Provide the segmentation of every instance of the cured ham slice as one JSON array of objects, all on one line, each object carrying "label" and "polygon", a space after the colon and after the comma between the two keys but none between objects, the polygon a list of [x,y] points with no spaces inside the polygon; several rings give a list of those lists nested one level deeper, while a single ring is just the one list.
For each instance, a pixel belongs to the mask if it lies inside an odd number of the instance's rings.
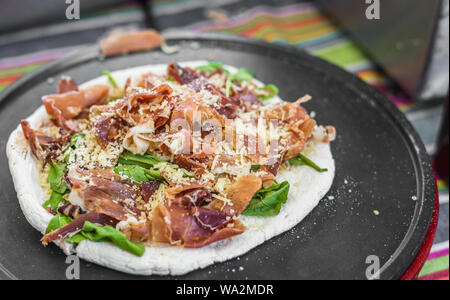
[{"label": "cured ham slice", "polygon": [[209,155],[202,153],[200,154],[182,154],[178,156],[177,155],[176,161],[177,165],[187,170],[192,171],[199,169],[203,170],[207,168],[207,166],[211,163],[213,159],[213,155]]},{"label": "cured ham slice", "polygon": [[205,90],[218,97],[218,100],[212,107],[222,116],[229,119],[235,119],[237,115],[237,112],[241,103],[240,98],[236,97],[230,98],[226,97],[217,87],[211,84],[203,78],[198,78],[189,83],[189,87],[198,93]]},{"label": "cured ham slice", "polygon": [[[48,136],[38,131],[33,130],[28,122],[24,120],[21,120],[21,124],[22,130],[27,141],[30,146],[31,152],[34,157],[38,158],[45,158],[44,155],[51,155],[51,150],[52,151],[58,149],[67,142],[68,136],[61,136],[61,138],[57,139]],[[50,153],[45,153],[49,151]]]},{"label": "cured ham slice", "polygon": [[166,189],[165,192],[167,196],[169,199],[173,199],[185,192],[190,191],[207,187],[207,185],[199,183],[192,183],[188,185],[181,185],[169,188]]},{"label": "cured ham slice", "polygon": [[234,103],[241,103],[246,109],[246,111],[250,111],[254,110],[253,107],[254,106],[258,107],[262,105],[262,103],[258,97],[247,89],[237,93],[232,97],[231,98]]},{"label": "cured ham slice", "polygon": [[95,134],[100,145],[101,145],[104,150],[110,142],[116,141],[121,134],[121,132],[126,131],[128,127],[128,123],[121,118],[117,116],[110,116],[108,117],[100,117],[94,121]]},{"label": "cured ham slice", "polygon": [[242,213],[248,205],[250,201],[256,192],[261,189],[262,183],[260,178],[253,174],[250,174],[239,177],[236,182],[232,184],[226,192],[228,200],[230,199],[234,213],[234,215],[238,215]]},{"label": "cured ham slice", "polygon": [[124,54],[139,51],[150,50],[160,46],[164,43],[163,37],[159,35],[156,31],[152,30],[142,30],[144,31],[130,32],[117,32],[100,41],[100,45],[103,56],[110,56]]},{"label": "cured ham slice", "polygon": [[[174,205],[169,207],[160,205],[155,210],[153,216],[152,231],[153,239],[158,242],[168,242],[172,244],[180,244],[187,248],[200,248],[217,241],[225,239],[244,232],[245,228],[239,222],[231,221],[230,217],[224,216],[223,213],[206,209],[199,210],[199,209],[188,210],[180,206]],[[221,228],[216,230],[212,228]]]},{"label": "cured ham slice", "polygon": [[123,221],[127,221],[127,216],[130,212],[121,205],[115,202],[113,198],[110,195],[103,191],[94,187],[89,187],[81,193],[81,196],[84,201],[85,206],[87,210],[92,211],[96,211],[109,216],[117,220]]},{"label": "cured ham slice", "polygon": [[175,63],[172,63],[168,66],[167,71],[167,76],[174,79],[177,83],[182,84],[188,84],[195,80],[195,79],[199,78],[199,74],[194,70],[190,68],[184,68]]},{"label": "cured ham slice", "polygon": [[147,89],[152,89],[164,82],[164,78],[160,76],[156,75],[152,73],[146,73],[142,75],[140,80],[137,86]]},{"label": "cured ham slice", "polygon": [[51,242],[61,240],[80,232],[83,227],[85,222],[88,221],[95,224],[104,226],[105,225],[114,226],[118,223],[116,220],[106,215],[96,212],[91,212],[80,216],[74,220],[70,223],[60,228],[45,235],[41,240],[44,245],[45,245]]},{"label": "cured ham slice", "polygon": [[203,203],[207,203],[211,202],[212,198],[212,195],[210,191],[206,189],[198,188],[200,189],[195,189],[191,190],[178,194],[176,198],[172,200],[171,199],[169,203],[179,205],[184,207],[199,206],[203,204]]},{"label": "cured ham slice", "polygon": [[136,224],[130,224],[127,228],[122,231],[130,241],[135,242],[147,242],[151,241],[152,237],[152,225],[150,221],[145,221],[147,222],[143,222]]},{"label": "cured ham slice", "polygon": [[180,244],[187,248],[199,248],[219,240],[239,234],[244,231],[244,227],[235,221],[232,216],[223,211],[207,206],[200,206],[206,202],[211,202],[212,196],[209,190],[202,188],[200,184],[195,184],[188,186],[182,186],[165,190],[170,199],[166,205],[159,205],[153,213],[152,222],[152,234],[154,241],[161,242],[168,242],[172,244]]},{"label": "cured ham slice", "polygon": [[96,188],[105,192],[109,195],[114,199],[119,200],[136,199],[136,191],[130,186],[126,184],[117,181],[109,180],[99,177],[92,177],[90,183]]},{"label": "cured ham slice", "polygon": [[109,170],[100,170],[102,169],[96,170],[85,170],[79,167],[77,167],[76,172],[84,176],[92,177],[96,177],[112,181],[120,181],[120,176],[115,173],[114,173]]},{"label": "cured ham slice", "polygon": [[58,208],[58,212],[66,216],[72,217],[73,218],[77,218],[81,215],[87,213],[84,211],[78,206],[68,203],[63,205]]},{"label": "cured ham slice", "polygon": [[33,130],[28,122],[24,120],[21,120],[21,125],[24,135],[30,146],[31,152],[35,157],[39,159],[40,158],[40,154],[42,151],[42,149],[38,142],[38,140],[35,131]]},{"label": "cured ham slice", "polygon": [[231,217],[225,213],[219,211],[201,207],[192,207],[191,212],[198,224],[205,229],[213,231],[223,228],[231,219]]},{"label": "cured ham slice", "polygon": [[232,227],[226,227],[222,229],[216,231],[209,235],[202,236],[197,234],[198,235],[191,235],[193,238],[185,240],[184,246],[187,248],[201,248],[215,242],[230,238],[236,235],[242,234],[245,230],[244,226],[238,222],[235,223],[237,224]]},{"label": "cured ham slice", "polygon": [[109,216],[117,220],[126,221],[129,215],[137,215],[142,212],[135,207],[135,201],[137,193],[133,187],[120,181],[120,177],[115,174],[108,171],[91,171],[77,170],[80,174],[91,177],[89,184],[79,179],[68,177],[67,179],[72,190],[69,196],[69,200],[72,204],[77,205],[88,211],[96,211]]},{"label": "cured ham slice", "polygon": [[78,86],[75,82],[74,80],[69,77],[65,76],[61,77],[58,84],[58,88],[57,92],[58,94],[62,94],[74,91],[79,91]]},{"label": "cured ham slice", "polygon": [[246,208],[250,202],[252,198],[257,191],[261,189],[262,185],[262,180],[257,176],[253,174],[250,174],[239,177],[236,182],[229,187],[226,192],[227,197],[230,201],[230,203],[225,203],[221,200],[217,199],[207,206],[213,209],[222,211],[230,215],[240,215]]},{"label": "cured ham slice", "polygon": [[306,118],[307,116],[307,112],[305,108],[301,107],[299,102],[294,102],[290,103],[282,103],[273,105],[270,110],[266,110],[264,117],[267,119],[274,119],[290,124],[297,122]]},{"label": "cured ham slice", "polygon": [[164,97],[170,95],[173,91],[171,87],[167,84],[163,84],[148,91],[142,92],[137,91],[131,94],[127,98],[127,108],[130,112],[130,110],[138,108],[142,105],[147,104],[157,104],[161,103]]},{"label": "cured ham slice", "polygon": [[[136,90],[129,93],[129,95],[122,100],[118,102],[114,108],[115,112],[119,112],[120,117],[133,126],[141,124],[149,120],[151,120],[151,116],[155,114],[151,113],[150,107],[155,106],[163,102],[173,91],[171,87],[167,84],[163,84],[149,91]],[[166,115],[167,121],[169,116]]]},{"label": "cured ham slice", "polygon": [[145,202],[148,203],[150,199],[153,195],[159,188],[161,184],[160,182],[154,181],[145,181],[143,182],[142,183],[142,197]]},{"label": "cured ham slice", "polygon": [[103,103],[107,98],[109,91],[109,87],[102,85],[95,85],[80,91],[72,91],[62,94],[48,95],[43,97],[42,100],[48,114],[53,117],[58,126],[63,127],[67,127],[64,121],[73,119],[82,113],[86,109],[95,104]]},{"label": "cured ham slice", "polygon": [[215,110],[205,105],[201,104],[193,97],[186,100],[175,106],[173,110],[171,115],[170,124],[172,129],[178,129],[180,126],[184,129],[194,129],[194,122],[201,121],[205,123],[202,125],[206,125],[206,120],[213,128],[220,129],[225,125],[225,121],[223,117]]},{"label": "cured ham slice", "polygon": [[302,152],[306,143],[312,136],[313,131],[316,126],[316,121],[307,117],[305,120],[300,120],[295,123],[289,127],[291,132],[288,137],[287,142],[288,140],[286,155],[285,153],[284,159],[289,159],[295,157]]}]

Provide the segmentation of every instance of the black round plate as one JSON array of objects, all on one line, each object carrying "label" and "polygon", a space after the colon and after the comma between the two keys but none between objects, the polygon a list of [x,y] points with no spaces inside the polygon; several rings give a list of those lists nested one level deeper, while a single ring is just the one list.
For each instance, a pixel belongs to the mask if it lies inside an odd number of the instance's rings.
[{"label": "black round plate", "polygon": [[[80,83],[98,76],[104,70],[112,71],[141,65],[205,59],[218,60],[228,64],[253,70],[259,79],[267,83],[275,83],[280,89],[282,99],[294,100],[307,93],[313,96],[313,101],[304,106],[316,112],[319,124],[333,124],[337,129],[337,140],[331,144],[337,171],[333,186],[328,194],[335,198],[326,198],[299,224],[291,230],[268,241],[239,258],[198,270],[177,278],[186,279],[365,279],[369,256],[374,255],[381,259],[381,279],[397,279],[401,277],[415,257],[426,235],[433,211],[434,195],[434,181],[429,159],[420,138],[401,112],[380,93],[354,76],[330,64],[296,49],[236,38],[213,35],[195,36],[184,35],[168,37],[168,44],[180,44],[181,52],[169,56],[158,50],[102,59],[96,46],[89,47],[46,66],[24,77],[0,94],[1,145],[0,162],[2,169],[0,176],[1,193],[0,198],[0,267],[5,273],[4,277],[27,279],[65,279],[65,256],[54,244],[44,248],[40,243],[41,235],[28,224],[21,211],[8,168],[5,147],[8,136],[21,120],[31,114],[41,103],[40,96],[55,92],[58,77],[68,75]],[[120,279],[143,278],[124,274],[100,266],[81,262],[81,279]],[[146,278],[168,278],[155,276]]]}]

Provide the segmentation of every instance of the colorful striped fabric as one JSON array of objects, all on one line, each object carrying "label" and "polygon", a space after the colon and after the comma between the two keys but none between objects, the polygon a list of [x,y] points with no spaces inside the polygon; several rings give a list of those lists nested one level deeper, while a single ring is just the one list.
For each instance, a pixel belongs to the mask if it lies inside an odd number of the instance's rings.
[{"label": "colorful striped fabric", "polygon": [[[374,64],[346,34],[339,26],[334,23],[310,2],[296,4],[277,7],[261,4],[232,15],[220,8],[217,12],[226,16],[219,21],[209,19],[187,26],[187,29],[197,32],[216,32],[265,40],[271,42],[293,45],[331,62],[355,74],[381,91],[403,111],[407,111],[415,105],[414,101],[403,94],[385,74],[376,68]],[[70,52],[74,48],[66,48],[30,54],[18,57],[5,58],[0,60],[0,91],[5,88],[23,75],[38,68],[48,62],[57,59]],[[447,241],[434,245],[429,258],[419,276],[421,280],[435,279],[448,280],[449,268],[449,260],[448,223],[447,226]],[[198,5],[203,0],[159,0],[153,2],[156,15],[162,10],[169,11],[176,10],[177,5],[187,5],[194,2]],[[134,2],[124,2],[124,4],[110,10],[86,16],[87,18],[139,10]],[[448,181],[438,180],[437,184],[440,192],[448,198]],[[239,1],[228,0],[227,3],[235,3]],[[220,2],[211,0],[207,3]]]},{"label": "colorful striped fabric", "polygon": [[434,245],[428,258],[427,262],[421,271],[419,275],[419,280],[449,280],[449,241],[442,243]]},{"label": "colorful striped fabric", "polygon": [[60,58],[74,49],[68,48],[66,49],[61,49],[42,52],[18,57],[14,57],[0,60],[0,91],[1,91],[16,80],[25,74],[32,71],[49,62]]}]

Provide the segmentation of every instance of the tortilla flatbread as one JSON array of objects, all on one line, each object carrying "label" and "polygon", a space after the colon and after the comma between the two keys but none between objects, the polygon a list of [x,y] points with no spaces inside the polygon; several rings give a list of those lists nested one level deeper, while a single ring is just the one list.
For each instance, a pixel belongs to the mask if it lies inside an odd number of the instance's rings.
[{"label": "tortilla flatbread", "polygon": [[[181,275],[200,268],[204,268],[215,263],[225,261],[240,256],[266,241],[294,227],[307,216],[327,193],[333,182],[335,171],[335,166],[329,143],[311,142],[308,148],[308,157],[322,167],[327,168],[328,172],[320,173],[307,166],[294,166],[287,170],[280,171],[276,178],[277,182],[287,181],[291,184],[287,202],[283,205],[279,214],[275,216],[263,217],[238,216],[247,229],[243,234],[197,249],[190,249],[162,244],[148,244],[145,254],[140,258],[108,243],[101,243],[84,240],[77,246],[63,241],[56,243],[67,255],[74,254],[87,261],[130,274],[141,275]],[[45,193],[41,187],[39,175],[35,161],[31,155],[28,144],[19,125],[10,135],[7,145],[7,154],[10,169],[21,208],[28,222],[37,230],[44,234],[47,226],[53,216],[41,206],[46,200]],[[118,84],[123,86],[128,77],[136,77],[147,72],[161,75],[165,73],[167,65],[150,65],[118,71],[112,73]],[[32,127],[36,127],[44,120],[49,118],[44,107],[42,106],[26,119]],[[103,76],[80,85],[81,89],[96,84],[107,84],[107,78]],[[183,66],[195,67],[206,64],[205,60],[179,64]],[[226,66],[229,71],[235,72],[237,68]],[[279,98],[271,101],[280,101]]]}]

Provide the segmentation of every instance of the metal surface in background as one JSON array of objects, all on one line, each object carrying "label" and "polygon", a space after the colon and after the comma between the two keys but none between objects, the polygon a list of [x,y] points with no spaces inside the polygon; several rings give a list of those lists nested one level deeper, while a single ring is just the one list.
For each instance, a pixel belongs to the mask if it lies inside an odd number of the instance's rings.
[{"label": "metal surface in background", "polygon": [[[145,277],[151,279],[168,278],[197,279],[366,279],[367,256],[378,255],[383,266],[381,279],[399,279],[414,259],[420,248],[428,230],[434,206],[435,195],[434,180],[429,158],[418,135],[402,113],[380,93],[356,77],[332,65],[298,50],[261,42],[213,35],[197,36],[182,35],[167,38],[169,44],[178,44],[182,48],[179,53],[169,56],[159,50],[101,59],[97,47],[91,47],[54,62],[22,78],[0,94],[0,117],[2,124],[0,131],[0,164],[5,172],[0,172],[0,210],[6,213],[0,219],[0,270],[5,271],[5,277],[27,279],[65,279],[65,256],[54,244],[44,247],[40,244],[41,235],[28,224],[20,208],[8,168],[5,150],[6,142],[11,131],[25,118],[41,105],[40,96],[55,92],[59,75],[68,75],[80,83],[96,77],[104,70],[113,71],[141,65],[212,58],[234,66],[250,68],[261,81],[276,84],[280,89],[282,98],[292,101],[307,93],[312,95],[313,100],[304,106],[316,112],[319,124],[331,124],[337,127],[337,140],[331,145],[336,163],[336,177],[327,197],[297,226],[253,249],[243,256],[177,277]],[[142,279],[82,261],[81,279]]]},{"label": "metal surface in background", "polygon": [[396,79],[401,86],[411,95],[418,96],[422,88],[424,77],[429,61],[429,56],[433,46],[433,37],[441,9],[441,0],[380,0],[380,20],[366,18],[366,11],[370,5],[362,0],[318,0],[327,12],[336,18],[360,43],[369,54],[373,56],[386,72]]}]

